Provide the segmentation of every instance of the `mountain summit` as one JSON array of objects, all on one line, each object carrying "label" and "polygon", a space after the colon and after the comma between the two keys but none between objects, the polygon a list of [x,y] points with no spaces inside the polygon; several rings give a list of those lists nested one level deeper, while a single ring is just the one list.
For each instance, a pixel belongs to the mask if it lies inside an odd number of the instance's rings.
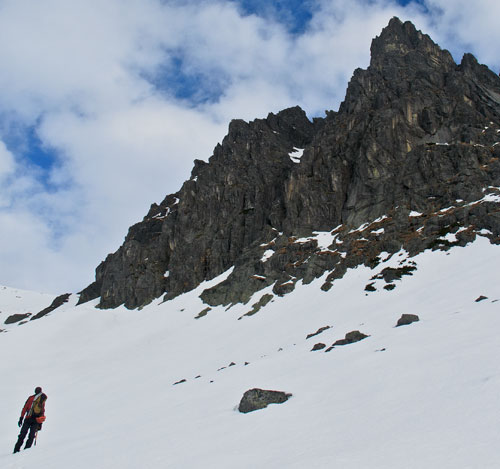
[{"label": "mountain summit", "polygon": [[[425,250],[463,246],[479,235],[487,236],[492,243],[500,243],[500,217],[497,204],[500,191],[500,78],[467,53],[458,66],[449,53],[409,23],[394,18],[371,45],[371,62],[366,70],[356,69],[338,112],[328,112],[326,118],[310,121],[298,106],[248,123],[241,120],[231,121],[227,135],[207,162],[196,161],[190,178],[177,193],[168,195],[160,204],[154,204],[143,220],[130,228],[123,245],[96,268],[96,281],[81,292],[80,303],[100,297],[100,308],[112,308],[122,304],[129,308],[140,307],[163,295],[168,300],[232,268],[227,280],[201,293],[207,307],[245,302],[255,293],[273,284],[273,295],[284,295],[293,290],[299,279],[306,283],[327,273],[322,289],[327,290],[349,269],[361,264],[376,267],[382,252],[391,254],[404,249],[412,256]],[[272,299],[267,294],[252,306],[257,310]],[[379,273],[388,281],[398,272]]]},{"label": "mountain summit", "polygon": [[396,66],[404,67],[412,64],[415,69],[415,65],[444,68],[448,67],[454,68],[455,64],[451,55],[448,51],[442,49],[436,44],[432,40],[429,36],[417,30],[413,24],[408,21],[404,23],[398,18],[394,17],[390,21],[387,27],[383,29],[380,35],[372,41],[371,50],[371,58],[370,67],[380,69],[386,67],[393,70]]}]

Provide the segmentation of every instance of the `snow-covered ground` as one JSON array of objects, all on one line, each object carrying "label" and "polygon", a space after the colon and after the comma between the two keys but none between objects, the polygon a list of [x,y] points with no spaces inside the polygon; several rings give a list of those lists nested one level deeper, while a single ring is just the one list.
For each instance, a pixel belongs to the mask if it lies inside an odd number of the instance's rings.
[{"label": "snow-covered ground", "polygon": [[55,297],[54,295],[47,294],[17,289],[4,286],[0,286],[0,330],[7,330],[18,325],[6,324],[5,323],[9,316],[17,314],[30,315],[34,315],[51,304]]},{"label": "snow-covered ground", "polygon": [[[418,265],[412,276],[404,276],[391,291],[383,289],[383,280],[375,282],[376,292],[364,291],[371,278],[388,265],[396,266],[407,257],[402,252],[371,270],[361,266],[349,272],[327,292],[319,290],[325,279],[299,286],[284,298],[276,297],[253,316],[244,316],[267,290],[260,292],[246,305],[212,308],[205,316],[195,319],[206,307],[197,296],[203,287],[164,304],[158,300],[141,310],[97,310],[91,305],[67,306],[41,319],[11,328],[0,336],[0,392],[0,467],[5,469],[194,468],[213,469],[298,468],[406,468],[498,468],[500,386],[500,286],[499,282],[500,248],[481,238],[465,248],[453,247],[449,252],[426,252],[412,259]],[[47,417],[36,448],[11,455],[18,431],[17,423],[22,405],[35,386],[41,386],[48,395]],[[255,387],[285,391],[294,395],[288,402],[247,414],[236,411],[244,391]],[[319,341],[328,346],[354,329],[370,336],[359,343],[337,347],[328,353],[310,350]],[[394,327],[402,313],[418,314],[421,320],[408,326]],[[0,288],[0,309],[5,319],[6,291]],[[332,327],[311,339],[305,337],[325,325]],[[41,296],[38,311],[51,303]]]}]

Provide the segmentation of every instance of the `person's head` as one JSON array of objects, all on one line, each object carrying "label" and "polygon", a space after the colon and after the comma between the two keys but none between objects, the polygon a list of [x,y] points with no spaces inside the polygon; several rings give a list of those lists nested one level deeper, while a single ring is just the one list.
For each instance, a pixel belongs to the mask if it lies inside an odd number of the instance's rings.
[{"label": "person's head", "polygon": [[38,394],[42,392],[42,388],[38,386],[38,387],[35,388],[35,394]]}]

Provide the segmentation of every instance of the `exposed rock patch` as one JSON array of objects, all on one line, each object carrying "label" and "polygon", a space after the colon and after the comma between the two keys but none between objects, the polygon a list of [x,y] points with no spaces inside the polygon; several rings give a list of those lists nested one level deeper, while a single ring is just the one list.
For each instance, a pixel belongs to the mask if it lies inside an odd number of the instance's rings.
[{"label": "exposed rock patch", "polygon": [[408,265],[396,268],[388,267],[383,269],[380,274],[377,275],[371,278],[374,280],[377,279],[383,279],[387,284],[391,283],[395,280],[399,280],[405,275],[413,275],[413,271],[417,270],[417,267],[414,265]]},{"label": "exposed rock patch", "polygon": [[212,308],[208,307],[199,312],[197,316],[195,316],[195,319],[199,319],[206,316],[208,313],[208,312],[212,310]]},{"label": "exposed rock patch", "polygon": [[48,314],[61,306],[65,303],[68,302],[71,295],[72,294],[68,293],[59,296],[54,299],[50,306],[44,309],[38,313],[33,316],[30,320],[35,320],[40,318]]},{"label": "exposed rock patch", "polygon": [[335,347],[337,346],[341,346],[351,344],[358,342],[370,336],[364,334],[357,330],[356,331],[352,331],[346,334],[344,339],[340,339],[336,341],[333,345],[328,348],[325,352],[329,352],[330,351]]},{"label": "exposed rock patch", "polygon": [[285,402],[293,395],[280,391],[266,390],[255,388],[245,392],[240,402],[238,409],[240,413],[246,413],[265,408],[270,404],[280,404]]},{"label": "exposed rock patch", "polygon": [[396,327],[398,327],[411,324],[420,320],[418,315],[412,314],[403,314],[397,322]]},{"label": "exposed rock patch", "polygon": [[260,309],[266,305],[273,299],[273,295],[269,294],[266,294],[262,296],[258,302],[252,305],[252,309],[243,316],[251,316],[257,313]]},{"label": "exposed rock patch", "polygon": [[325,348],[326,348],[326,344],[322,343],[316,343],[311,350],[312,351],[316,351],[321,350]]},{"label": "exposed rock patch", "polygon": [[17,314],[14,314],[9,316],[3,323],[7,325],[17,323],[31,316],[31,313],[21,313]]},{"label": "exposed rock patch", "polygon": [[331,326],[325,326],[320,328],[314,333],[309,334],[306,336],[306,340],[316,336],[327,330],[331,328]]}]

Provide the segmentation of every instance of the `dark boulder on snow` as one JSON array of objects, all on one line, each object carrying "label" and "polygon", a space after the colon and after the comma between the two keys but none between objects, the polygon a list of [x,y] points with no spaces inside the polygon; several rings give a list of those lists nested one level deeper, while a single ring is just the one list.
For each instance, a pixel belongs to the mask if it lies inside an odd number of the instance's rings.
[{"label": "dark boulder on snow", "polygon": [[369,336],[357,330],[356,331],[352,331],[346,334],[344,339],[337,340],[332,346],[328,348],[328,349],[324,351],[327,352],[331,351],[334,347],[339,346],[341,346],[351,344],[358,342],[368,337],[370,337]]},{"label": "dark boulder on snow", "polygon": [[[325,118],[310,120],[299,106],[248,123],[238,119],[230,122],[227,136],[216,147],[208,162],[195,161],[191,177],[178,192],[167,196],[160,204],[153,204],[143,220],[130,228],[122,246],[97,266],[95,282],[81,292],[80,303],[100,297],[99,308],[113,308],[121,304],[136,309],[163,295],[168,299],[190,290],[234,267],[227,279],[200,295],[208,306],[247,303],[257,291],[272,286],[275,295],[286,295],[301,282],[307,284],[329,272],[322,288],[325,292],[349,270],[362,264],[374,269],[382,252],[393,254],[404,250],[413,256],[427,249],[445,250],[470,243],[485,229],[491,242],[500,243],[500,215],[496,198],[500,192],[500,78],[468,53],[460,64],[412,24],[393,18],[371,45],[371,61],[367,70],[355,69],[339,112],[328,112]],[[387,282],[400,279],[415,270],[409,264],[404,271],[397,267],[378,273]],[[317,231],[330,232],[334,229],[339,242],[326,246],[310,238]],[[301,158],[292,157],[300,149]]]},{"label": "dark boulder on snow", "polygon": [[489,298],[483,295],[482,295],[480,296],[477,298],[476,298],[475,302],[480,302],[485,300]]},{"label": "dark boulder on snow", "polygon": [[420,320],[418,315],[412,314],[403,314],[397,322],[396,327],[398,327],[411,324]]},{"label": "dark boulder on snow", "polygon": [[31,316],[31,313],[25,313],[23,314],[15,314],[11,315],[5,320],[4,324],[8,325],[9,324],[13,324],[21,321]]},{"label": "dark boulder on snow", "polygon": [[246,413],[265,408],[270,404],[280,404],[286,402],[293,394],[282,392],[283,391],[266,390],[255,388],[245,392],[240,402],[238,409],[240,413]]},{"label": "dark boulder on snow", "polygon": [[311,350],[312,351],[316,351],[324,349],[326,346],[326,344],[322,343],[316,343]]}]

